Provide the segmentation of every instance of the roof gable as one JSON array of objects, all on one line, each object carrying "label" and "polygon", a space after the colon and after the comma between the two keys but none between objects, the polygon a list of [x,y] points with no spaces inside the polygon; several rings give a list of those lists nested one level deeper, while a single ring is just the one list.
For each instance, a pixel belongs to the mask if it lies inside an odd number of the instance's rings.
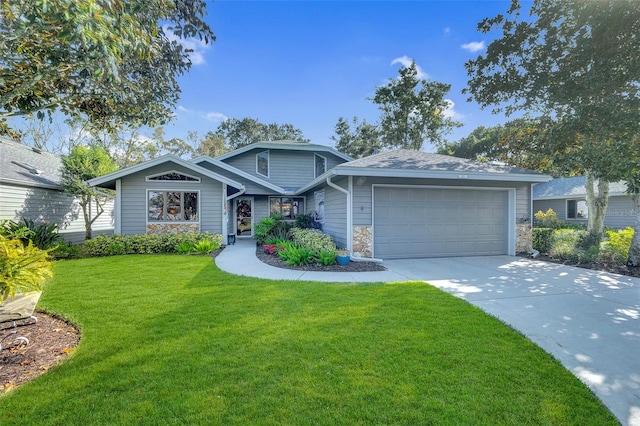
[{"label": "roof gable", "polygon": [[225,160],[255,149],[289,150],[296,151],[309,151],[330,153],[346,161],[351,161],[354,159],[329,146],[289,140],[282,140],[278,141],[266,141],[250,144],[214,158],[219,161]]},{"label": "roof gable", "polygon": [[199,165],[205,162],[209,163],[215,166],[241,177],[251,181],[259,185],[284,195],[288,192],[285,189],[243,171],[227,164],[214,158],[206,156],[202,156],[191,160],[191,162]]},{"label": "roof gable", "polygon": [[115,189],[115,181],[119,179],[151,168],[162,164],[171,163],[177,164],[190,170],[239,189],[244,189],[242,184],[231,179],[225,177],[195,164],[184,160],[174,155],[169,154],[123,169],[117,171],[109,174],[92,179],[88,181],[89,185]]}]

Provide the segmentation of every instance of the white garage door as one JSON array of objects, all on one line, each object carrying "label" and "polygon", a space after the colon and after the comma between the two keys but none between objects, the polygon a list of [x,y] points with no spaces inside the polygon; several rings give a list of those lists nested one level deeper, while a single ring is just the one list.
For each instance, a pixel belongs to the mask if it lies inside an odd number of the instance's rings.
[{"label": "white garage door", "polygon": [[492,190],[391,187],[374,187],[374,257],[385,259],[397,258],[496,255],[508,254],[508,190]]}]

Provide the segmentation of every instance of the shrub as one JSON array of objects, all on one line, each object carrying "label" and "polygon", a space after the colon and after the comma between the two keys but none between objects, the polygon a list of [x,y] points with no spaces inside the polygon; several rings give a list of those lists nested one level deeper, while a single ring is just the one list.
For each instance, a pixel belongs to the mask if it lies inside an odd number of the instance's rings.
[{"label": "shrub", "polygon": [[48,252],[38,248],[30,242],[26,246],[20,239],[10,239],[4,236],[0,235],[0,304],[6,299],[11,298],[17,293],[22,293],[32,291],[41,291],[43,287],[45,280],[52,275],[52,265],[48,258]]},{"label": "shrub", "polygon": [[203,239],[196,243],[194,247],[195,251],[201,254],[208,254],[216,250],[220,247],[220,244],[216,243],[215,241],[204,239]]},{"label": "shrub", "polygon": [[259,221],[254,228],[254,236],[258,244],[265,244],[267,240],[272,238],[283,239],[287,239],[289,231],[293,225],[283,220],[282,216],[278,215],[273,215]]},{"label": "shrub", "polygon": [[628,258],[628,254],[634,233],[634,230],[631,226],[619,231],[607,230],[606,232],[609,240],[602,244],[601,254],[601,258],[609,260],[615,263],[625,264]]},{"label": "shrub", "polygon": [[195,249],[195,245],[193,242],[189,241],[182,241],[177,247],[177,252],[181,254],[187,254],[193,252]]},{"label": "shrub", "polygon": [[293,253],[298,249],[298,245],[290,241],[282,241],[281,245],[278,248],[278,255],[283,261],[287,262],[292,253]]},{"label": "shrub", "polygon": [[303,265],[307,265],[314,260],[315,253],[307,247],[292,245],[286,248],[279,254],[286,252],[286,258],[285,262],[289,265],[298,266]]},{"label": "shrub", "polygon": [[558,229],[561,225],[562,222],[558,218],[556,213],[550,208],[545,212],[539,211],[534,214],[534,225],[538,227],[545,228]]},{"label": "shrub", "polygon": [[550,228],[532,228],[532,243],[533,249],[537,250],[542,253],[549,253],[551,249],[552,245],[554,230]]},{"label": "shrub", "polygon": [[67,259],[78,258],[82,256],[81,251],[79,246],[68,243],[64,244],[64,243],[55,247],[49,254],[55,259]]},{"label": "shrub", "polygon": [[216,245],[216,250],[222,243],[222,236],[218,234],[213,234],[209,232],[197,233],[199,232],[191,232],[189,233],[173,233],[164,235],[150,234],[122,235],[100,235],[91,240],[85,241],[84,246],[85,253],[89,256],[107,256],[125,254],[145,254],[178,253],[179,247],[185,248],[190,243],[193,247],[202,240],[208,240],[212,242]]},{"label": "shrub", "polygon": [[293,228],[290,232],[293,241],[302,246],[316,252],[323,250],[331,251],[337,249],[330,235],[322,233],[323,232],[313,229]]},{"label": "shrub", "polygon": [[16,222],[9,220],[3,220],[1,226],[4,229],[0,232],[7,237],[20,239],[26,246],[30,240],[39,249],[45,250],[55,246],[63,239],[58,232],[58,228],[56,224],[22,218],[20,221]]},{"label": "shrub", "polygon": [[296,218],[295,227],[305,229],[309,229],[314,228],[313,224],[314,220],[312,215],[307,213],[301,213],[296,216]]},{"label": "shrub", "polygon": [[553,235],[552,244],[549,254],[556,257],[569,258],[577,249],[577,243],[581,233],[585,231],[580,231],[568,229],[562,229],[560,230],[556,230]]},{"label": "shrub", "polygon": [[321,265],[326,265],[324,266],[332,265],[336,263],[336,258],[337,256],[335,250],[322,250],[317,253],[316,260],[316,262]]}]

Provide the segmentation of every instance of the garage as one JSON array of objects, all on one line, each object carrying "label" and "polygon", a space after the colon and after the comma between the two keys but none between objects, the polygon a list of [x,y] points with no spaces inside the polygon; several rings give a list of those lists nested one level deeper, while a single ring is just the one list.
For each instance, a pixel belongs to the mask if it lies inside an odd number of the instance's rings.
[{"label": "garage", "polygon": [[381,259],[431,257],[493,255],[509,254],[509,191],[502,189],[435,187],[408,187],[373,185],[373,222],[374,256]]}]

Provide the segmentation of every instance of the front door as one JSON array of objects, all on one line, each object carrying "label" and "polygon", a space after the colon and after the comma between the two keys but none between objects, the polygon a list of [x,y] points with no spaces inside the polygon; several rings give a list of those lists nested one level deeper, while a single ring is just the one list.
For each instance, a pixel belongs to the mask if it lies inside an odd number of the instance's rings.
[{"label": "front door", "polygon": [[235,207],[234,209],[236,221],[236,235],[240,237],[253,237],[253,221],[252,212],[253,198],[239,198],[235,200]]}]

